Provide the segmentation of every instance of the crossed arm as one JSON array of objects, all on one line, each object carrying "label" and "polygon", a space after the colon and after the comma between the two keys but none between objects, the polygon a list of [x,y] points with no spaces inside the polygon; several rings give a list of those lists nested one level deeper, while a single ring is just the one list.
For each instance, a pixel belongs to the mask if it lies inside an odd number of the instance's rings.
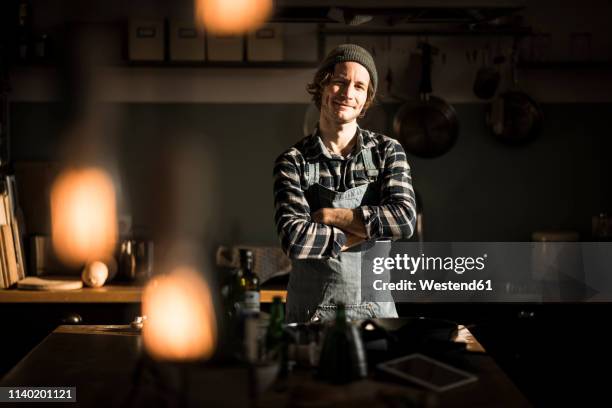
[{"label": "crossed arm", "polygon": [[323,208],[312,213],[312,220],[315,222],[336,227],[342,230],[346,236],[347,240],[341,250],[345,250],[351,247],[359,244],[366,240],[367,234],[365,226],[359,209],[337,208]]},{"label": "crossed arm", "polygon": [[397,239],[410,237],[413,233],[416,216],[416,208],[409,167],[403,149],[400,144],[394,141],[386,147],[384,165],[382,173],[381,200],[380,205],[358,207],[354,209],[338,208],[324,208],[312,213],[301,187],[300,177],[303,159],[297,149],[292,149],[279,157],[276,161],[274,171],[275,220],[282,247],[291,259],[317,259],[335,257],[342,251],[365,240],[383,238]]}]

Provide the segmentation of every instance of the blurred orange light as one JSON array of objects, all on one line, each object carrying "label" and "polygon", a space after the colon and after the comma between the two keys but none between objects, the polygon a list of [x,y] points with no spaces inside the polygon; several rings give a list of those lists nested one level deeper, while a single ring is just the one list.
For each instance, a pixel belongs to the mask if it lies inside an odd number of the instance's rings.
[{"label": "blurred orange light", "polygon": [[63,262],[73,265],[81,264],[90,260],[104,259],[112,255],[117,237],[117,222],[115,189],[111,178],[104,170],[93,167],[67,170],[60,174],[54,182],[51,191],[51,210],[52,240],[54,248],[58,256]]},{"label": "blurred orange light", "polygon": [[196,18],[196,23],[203,24],[206,30],[221,35],[238,34],[253,30],[259,27],[264,23],[271,13],[272,9],[272,0],[195,0]]},{"label": "blurred orange light", "polygon": [[211,357],[216,347],[217,331],[216,320],[210,290],[204,279],[200,277],[196,271],[188,267],[183,267],[175,270],[171,274],[157,277],[151,280],[144,290],[142,302],[143,313],[147,318],[146,322],[143,327],[143,341],[148,352],[155,358],[160,360],[181,361],[204,359]]}]

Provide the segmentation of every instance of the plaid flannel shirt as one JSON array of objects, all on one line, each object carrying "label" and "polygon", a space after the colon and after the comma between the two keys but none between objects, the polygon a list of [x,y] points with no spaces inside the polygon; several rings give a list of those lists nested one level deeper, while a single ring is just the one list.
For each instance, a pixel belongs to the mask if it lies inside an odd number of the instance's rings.
[{"label": "plaid flannel shirt", "polygon": [[336,257],[347,240],[344,232],[336,227],[314,222],[311,217],[311,211],[305,196],[306,179],[305,170],[307,163],[319,162],[320,169],[319,184],[336,191],[341,192],[369,182],[359,152],[363,149],[373,148],[373,162],[380,169],[379,178],[381,188],[379,205],[367,205],[359,207],[365,226],[367,239],[405,239],[411,237],[415,228],[416,206],[409,166],[402,146],[395,139],[357,127],[357,143],[352,153],[344,157],[330,153],[323,143],[317,130],[280,155],[276,160],[273,172],[274,180],[275,222],[283,250],[292,259],[318,259]]}]

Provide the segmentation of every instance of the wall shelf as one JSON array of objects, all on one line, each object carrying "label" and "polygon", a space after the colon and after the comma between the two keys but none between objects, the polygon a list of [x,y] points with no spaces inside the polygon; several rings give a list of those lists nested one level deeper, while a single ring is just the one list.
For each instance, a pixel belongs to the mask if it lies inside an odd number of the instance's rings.
[{"label": "wall shelf", "polygon": [[318,65],[318,61],[203,61],[201,62],[197,61],[126,61],[124,66],[131,67],[175,68],[268,68],[289,69],[296,68],[300,69],[307,68],[316,68]]},{"label": "wall shelf", "polygon": [[602,60],[598,61],[520,61],[518,64],[518,68],[523,69],[544,69],[577,70],[587,69],[590,70],[612,70],[612,61],[607,61]]},{"label": "wall shelf", "polygon": [[[259,62],[253,61],[173,61],[122,61],[116,63],[107,65],[102,67],[109,68],[191,68],[204,69],[208,68],[212,69],[239,68],[280,69],[315,69],[318,65],[318,61],[263,61]],[[60,68],[58,64],[47,62],[33,62],[13,65],[11,71],[18,72],[31,69],[38,70],[53,71]]]}]

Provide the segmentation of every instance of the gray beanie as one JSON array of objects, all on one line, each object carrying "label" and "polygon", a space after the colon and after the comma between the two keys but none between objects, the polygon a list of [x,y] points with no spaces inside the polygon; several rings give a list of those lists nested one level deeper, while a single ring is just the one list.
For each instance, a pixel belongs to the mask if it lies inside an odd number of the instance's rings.
[{"label": "gray beanie", "polygon": [[355,44],[341,44],[332,50],[322,62],[317,72],[319,72],[333,66],[338,63],[351,61],[356,62],[365,67],[369,74],[374,92],[376,92],[378,79],[377,72],[374,60],[370,53],[364,48]]}]

